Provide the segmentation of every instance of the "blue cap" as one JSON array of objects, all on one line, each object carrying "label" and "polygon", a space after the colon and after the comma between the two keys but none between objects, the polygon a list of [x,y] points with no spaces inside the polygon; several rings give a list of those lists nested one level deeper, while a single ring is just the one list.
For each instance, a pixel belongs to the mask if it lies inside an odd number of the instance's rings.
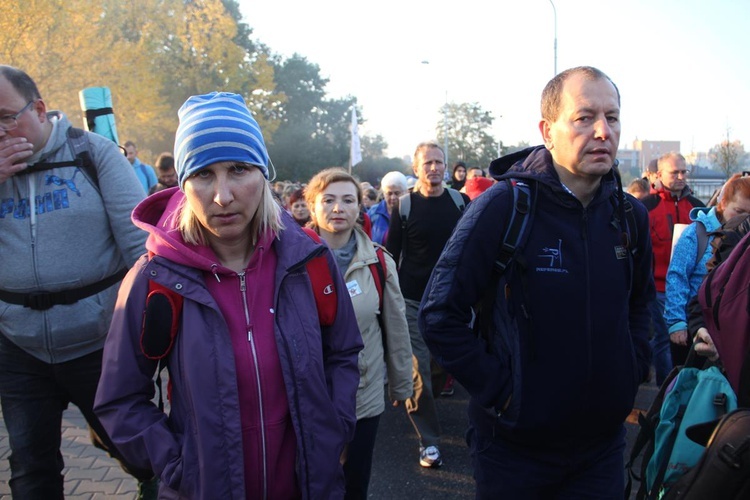
[{"label": "blue cap", "polygon": [[249,110],[242,96],[237,94],[221,92],[213,92],[205,95],[192,96],[183,104],[178,113],[180,123],[177,129],[174,148],[175,166],[179,186],[183,190],[185,180],[193,174],[215,163],[225,161],[233,161],[256,165],[267,180],[269,158],[260,127]]}]

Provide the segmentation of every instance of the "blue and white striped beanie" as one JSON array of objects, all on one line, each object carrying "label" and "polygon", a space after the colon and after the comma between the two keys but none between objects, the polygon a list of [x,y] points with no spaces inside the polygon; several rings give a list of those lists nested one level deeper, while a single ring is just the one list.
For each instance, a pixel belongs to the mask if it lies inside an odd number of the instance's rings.
[{"label": "blue and white striped beanie", "polygon": [[208,94],[189,97],[178,112],[179,124],[176,133],[174,150],[175,164],[180,189],[184,189],[184,182],[191,175],[215,163],[225,161],[235,161],[256,165],[267,180],[269,159],[260,127],[247,107],[243,97],[237,94],[221,92],[212,92]]}]

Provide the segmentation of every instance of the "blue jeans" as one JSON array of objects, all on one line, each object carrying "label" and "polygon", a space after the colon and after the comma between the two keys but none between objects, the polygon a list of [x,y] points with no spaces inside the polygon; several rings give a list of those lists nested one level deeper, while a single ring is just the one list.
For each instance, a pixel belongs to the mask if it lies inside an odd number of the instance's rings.
[{"label": "blue jeans", "polygon": [[668,329],[663,316],[665,304],[665,292],[657,292],[655,300],[650,305],[650,310],[652,318],[651,324],[653,329],[653,337],[650,342],[653,354],[653,364],[655,369],[656,379],[656,384],[660,387],[673,367]]},{"label": "blue jeans", "polygon": [[581,499],[602,500],[619,500],[623,499],[624,483],[623,456],[625,445],[625,431],[624,426],[618,433],[595,442],[552,449],[542,449],[510,445],[493,436],[480,436],[475,428],[470,426],[466,436],[470,450],[476,483],[476,496],[477,500],[492,499],[517,500],[577,500]]},{"label": "blue jeans", "polygon": [[[92,409],[101,369],[102,357],[101,350],[67,362],[50,364],[31,356],[0,334],[0,403],[2,407],[4,421],[8,432],[11,451],[9,459],[11,470],[10,488],[14,499],[64,499],[63,459],[60,451],[62,414],[70,403],[75,404],[81,411],[87,422],[100,441],[99,445],[109,452],[114,457],[122,461]],[[152,474],[148,471],[130,470],[132,474],[142,480],[150,478]]]}]

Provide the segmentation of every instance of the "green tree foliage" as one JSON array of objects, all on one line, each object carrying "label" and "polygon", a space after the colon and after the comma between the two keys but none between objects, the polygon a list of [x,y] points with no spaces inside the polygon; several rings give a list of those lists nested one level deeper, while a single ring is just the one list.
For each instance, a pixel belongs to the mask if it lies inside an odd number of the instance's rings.
[{"label": "green tree foliage", "polygon": [[83,126],[78,94],[81,89],[93,86],[110,87],[120,141],[133,140],[138,144],[140,155],[147,163],[153,161],[158,153],[172,150],[178,109],[190,95],[217,90],[235,92],[244,96],[260,125],[281,179],[307,180],[320,169],[331,166],[348,166],[350,137],[349,126],[350,110],[355,98],[329,99],[326,94],[327,79],[321,77],[318,66],[299,56],[284,60],[261,42],[252,40],[252,29],[243,21],[237,0],[36,0],[5,2],[0,20],[0,62],[24,69],[35,79],[49,108],[63,110],[76,125]]},{"label": "green tree foliage", "polygon": [[281,122],[269,145],[269,152],[276,168],[278,178],[305,182],[321,169],[334,166],[348,167],[350,138],[349,123],[351,107],[355,100],[351,97],[335,100],[325,98],[328,80],[321,76],[319,66],[308,62],[306,58],[296,54],[286,60],[274,60],[276,89],[286,96],[286,102],[280,106]]},{"label": "green tree foliage", "polygon": [[[484,111],[478,103],[448,103],[441,107],[442,116],[447,117],[448,134],[449,160],[451,164],[461,160],[470,166],[478,166],[482,168],[487,168],[492,160],[497,157],[497,142],[488,132],[492,125],[494,120],[490,112]],[[441,119],[436,126],[438,137],[445,138],[445,119]]]},{"label": "green tree foliage", "polygon": [[150,162],[160,151],[172,151],[179,106],[191,95],[215,90],[241,93],[255,114],[266,138],[271,137],[281,121],[279,109],[285,97],[276,91],[268,50],[253,43],[249,38],[252,30],[242,21],[236,0],[208,0],[196,1],[174,0],[100,0],[25,0],[4,4],[0,24],[0,61],[26,70],[36,81],[49,108],[64,110],[75,125],[83,126],[78,95],[81,89],[92,86],[107,86],[111,89],[118,132],[121,142],[134,139],[143,158]]},{"label": "green tree foliage", "polygon": [[[0,17],[0,61],[21,68],[34,78],[49,109],[63,110],[75,125],[84,126],[78,93],[85,88],[95,86],[108,86],[112,92],[119,134],[124,142],[123,132],[127,135],[127,122],[155,123],[167,110],[158,95],[158,75],[143,60],[141,40],[133,27],[134,19],[147,18],[157,14],[153,7],[154,1],[133,1],[129,3],[133,8],[126,11],[120,7],[120,2],[113,0],[94,2],[83,0],[26,0],[22,2],[7,2]],[[138,96],[139,106],[131,98],[134,94]]]},{"label": "green tree foliage", "polygon": [[747,154],[741,141],[737,140],[733,141],[725,140],[710,149],[709,154],[709,158],[712,164],[718,169],[722,171],[728,179],[733,173],[738,172],[747,160]]}]

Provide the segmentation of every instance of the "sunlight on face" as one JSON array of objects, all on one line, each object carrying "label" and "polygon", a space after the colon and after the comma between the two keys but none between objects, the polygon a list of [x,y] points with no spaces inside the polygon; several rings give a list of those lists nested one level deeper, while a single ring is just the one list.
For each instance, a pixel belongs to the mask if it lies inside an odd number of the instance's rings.
[{"label": "sunlight on face", "polygon": [[540,125],[545,144],[557,166],[561,167],[576,176],[591,177],[601,177],[610,171],[616,157],[620,136],[620,111],[617,94],[613,85],[607,79],[592,79],[580,74],[570,75],[563,85],[558,116],[554,122],[543,120]]},{"label": "sunlight on face", "polygon": [[242,242],[250,239],[249,227],[260,205],[265,180],[259,168],[235,162],[217,162],[190,176],[185,182],[184,190],[187,203],[201,224],[207,231],[210,245]]},{"label": "sunlight on face", "polygon": [[359,188],[349,181],[341,181],[329,184],[323,191],[316,196],[313,212],[314,218],[320,230],[330,233],[337,233],[350,231],[354,226],[359,214],[359,206],[357,194]]},{"label": "sunlight on face", "polygon": [[421,149],[417,154],[417,159],[416,166],[413,170],[416,177],[417,177],[421,186],[439,186],[442,182],[446,166],[444,162],[444,157],[443,153],[439,148],[433,147],[426,147]]}]

